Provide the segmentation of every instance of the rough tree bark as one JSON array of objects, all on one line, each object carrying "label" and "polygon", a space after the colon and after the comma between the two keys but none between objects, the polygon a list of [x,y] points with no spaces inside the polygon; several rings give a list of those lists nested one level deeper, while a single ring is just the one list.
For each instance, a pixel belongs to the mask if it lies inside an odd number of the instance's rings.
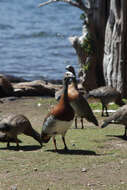
[{"label": "rough tree bark", "polygon": [[84,0],[86,1],[80,0],[50,0],[39,5],[41,6],[46,5],[53,2],[62,1],[70,4],[71,5],[81,9],[85,14],[83,26],[82,36],[78,37],[79,36],[69,37],[71,42],[76,51],[81,69],[79,75],[81,79],[82,83],[86,90],[90,90],[98,86],[109,85],[116,88],[117,90],[121,92],[123,96],[127,96],[127,65],[126,67],[127,57],[126,51],[127,49],[127,36],[126,38],[127,30],[127,1],[123,0]]},{"label": "rough tree bark", "polygon": [[127,1],[123,0],[111,0],[110,3],[110,8],[109,17],[107,23],[105,37],[105,42],[104,55],[103,66],[104,76],[106,84],[114,87],[119,91],[121,92],[124,97],[127,97],[127,52],[126,54],[127,48]]},{"label": "rough tree bark", "polygon": [[[86,5],[89,10],[90,11],[85,12],[86,19],[85,20],[83,24],[83,29],[82,36],[80,37],[76,37],[70,38],[70,40],[77,53],[79,59],[79,63],[81,67],[81,69],[79,75],[83,85],[88,91],[99,86],[101,86],[105,84],[104,78],[103,75],[103,69],[102,65],[103,59],[104,41],[105,33],[105,29],[108,16],[109,6],[109,2],[105,0],[88,0]],[[85,42],[88,32],[91,36],[91,38],[93,42],[92,47],[93,45],[94,50],[92,55],[88,55],[86,51],[82,47]],[[87,67],[83,66],[87,65],[87,59],[89,56],[90,63],[88,69],[83,69]]]}]

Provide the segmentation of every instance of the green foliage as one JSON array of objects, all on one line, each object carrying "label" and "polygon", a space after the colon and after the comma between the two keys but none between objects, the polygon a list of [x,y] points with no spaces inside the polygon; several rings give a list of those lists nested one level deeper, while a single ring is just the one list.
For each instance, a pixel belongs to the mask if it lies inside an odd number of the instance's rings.
[{"label": "green foliage", "polygon": [[82,20],[85,20],[86,18],[85,12],[84,14],[83,12],[80,16],[81,21]]},{"label": "green foliage", "polygon": [[88,56],[93,55],[95,53],[94,42],[94,41],[89,33],[88,33],[85,39],[84,40],[83,44],[82,45],[83,50],[84,48],[85,54],[86,52]]},{"label": "green foliage", "polygon": [[[87,57],[91,57],[95,52],[94,43],[94,41],[89,33],[85,36],[87,37],[85,38],[83,43],[81,47],[84,49],[85,53],[87,56]],[[88,71],[89,67],[91,63],[92,62],[88,62],[84,64],[83,67],[84,71]]]},{"label": "green foliage", "polygon": [[83,69],[84,71],[88,71],[90,64],[90,62],[88,62],[83,65]]}]

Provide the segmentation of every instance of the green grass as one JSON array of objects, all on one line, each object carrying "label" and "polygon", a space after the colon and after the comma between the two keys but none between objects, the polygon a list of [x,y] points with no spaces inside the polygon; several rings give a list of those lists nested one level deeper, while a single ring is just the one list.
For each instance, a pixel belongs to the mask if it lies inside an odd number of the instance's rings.
[{"label": "green grass", "polygon": [[[97,101],[95,99],[94,103],[90,103],[89,103],[92,109],[95,110],[101,110],[102,108],[102,103],[101,105],[100,101],[95,102]],[[108,109],[115,110],[119,108],[119,106],[118,105],[114,103],[110,103],[109,105],[108,103]],[[125,99],[122,100],[126,103],[127,103],[127,100]],[[88,101],[90,102],[90,100]]]},{"label": "green grass", "polygon": [[[126,141],[122,139],[122,135],[124,132],[124,127],[120,126],[111,125],[105,129],[101,129],[98,127],[93,126],[93,124],[84,121],[85,125],[85,129],[74,129],[74,122],[71,129],[67,133],[66,138],[66,142],[70,151],[66,152],[63,149],[63,145],[61,137],[59,136],[56,137],[57,142],[58,152],[54,152],[54,146],[51,139],[48,144],[45,144],[40,150],[39,145],[36,141],[29,137],[21,135],[20,138],[23,142],[21,145],[21,151],[16,151],[14,143],[10,150],[5,149],[6,144],[2,143],[0,145],[1,148],[0,153],[0,189],[7,190],[11,189],[11,185],[16,185],[18,190],[61,190],[92,190],[90,189],[99,190],[123,190],[127,189],[127,184],[126,175],[124,178],[124,173],[126,173],[127,165],[127,150]],[[44,111],[44,115],[48,112],[49,106],[55,105],[56,101],[53,99],[47,99],[43,98],[45,99],[40,99],[33,104],[36,106],[40,103],[39,109]],[[94,104],[93,102],[91,105],[93,109],[100,109],[100,103]],[[96,116],[100,123],[104,121],[99,112]],[[87,172],[82,172],[82,168],[86,168]],[[119,175],[123,176],[121,183]],[[112,180],[107,180],[108,176]],[[37,129],[40,131],[40,128]]]},{"label": "green grass", "polygon": [[[102,108],[102,106],[100,102],[96,102],[98,103],[90,103],[91,108],[94,110],[101,110]],[[119,108],[119,106],[115,104],[109,104],[108,107],[108,109],[115,110]]]}]

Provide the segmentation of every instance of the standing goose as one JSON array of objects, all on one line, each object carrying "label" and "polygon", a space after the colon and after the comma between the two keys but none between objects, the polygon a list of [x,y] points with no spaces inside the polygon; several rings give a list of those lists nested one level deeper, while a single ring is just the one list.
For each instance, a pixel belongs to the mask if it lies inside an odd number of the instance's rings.
[{"label": "standing goose", "polygon": [[106,116],[109,116],[107,109],[107,105],[111,102],[115,102],[117,105],[122,106],[125,104],[122,100],[121,94],[114,88],[113,88],[109,86],[103,86],[105,87],[100,87],[96,89],[94,89],[88,92],[87,96],[85,97],[88,98],[93,97],[100,100],[102,105],[102,114],[100,115],[104,116],[104,109],[106,113]]},{"label": "standing goose", "polygon": [[30,121],[23,115],[17,115],[13,114],[11,115],[10,115],[4,118],[3,119],[0,123],[0,131],[4,133],[5,133],[8,138],[7,148],[8,147],[10,146],[10,138],[15,139],[15,141],[17,145],[18,149],[19,147],[19,140],[17,138],[18,135],[21,134],[25,134],[25,135],[33,137],[35,140],[39,142],[42,147],[41,137],[40,139],[40,134],[32,128]]},{"label": "standing goose", "polygon": [[63,89],[63,93],[61,96],[59,103],[53,107],[44,120],[41,133],[42,142],[46,143],[51,139],[49,138],[53,137],[53,141],[55,148],[56,152],[57,150],[56,141],[55,136],[58,135],[62,135],[62,139],[64,144],[64,149],[66,150],[68,149],[66,144],[65,141],[65,135],[67,131],[71,126],[74,116],[74,112],[72,108],[69,103],[68,96],[68,84],[71,78],[75,77],[74,76],[71,72],[66,72],[64,77],[63,84],[64,85]]},{"label": "standing goose", "polygon": [[127,134],[127,105],[125,105],[120,108],[114,113],[106,119],[101,127],[102,128],[104,128],[110,124],[123,124],[125,126],[125,130],[124,135],[125,137]]},{"label": "standing goose", "polygon": [[[84,128],[83,123],[83,118],[84,118],[88,121],[93,123],[97,126],[98,126],[98,122],[89,105],[87,101],[83,96],[78,89],[77,85],[76,74],[75,76],[72,80],[72,82],[69,86],[68,89],[68,94],[70,103],[74,110],[76,115],[75,118],[75,128],[77,128],[77,117],[80,117],[81,119],[82,130]],[[73,73],[75,73],[74,68],[72,66],[69,65],[65,68],[68,70]]]}]

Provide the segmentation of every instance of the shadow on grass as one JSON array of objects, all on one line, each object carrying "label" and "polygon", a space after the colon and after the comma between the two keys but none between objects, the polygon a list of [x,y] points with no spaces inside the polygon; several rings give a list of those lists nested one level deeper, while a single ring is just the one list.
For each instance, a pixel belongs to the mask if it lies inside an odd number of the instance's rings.
[{"label": "shadow on grass", "polygon": [[56,150],[58,151],[54,150],[45,150],[49,152],[54,152],[59,154],[63,154],[74,155],[99,155],[97,154],[96,153],[96,152],[88,150],[79,150],[81,149],[75,150],[70,150],[72,149],[67,150],[61,149]]},{"label": "shadow on grass", "polygon": [[127,136],[121,135],[105,135],[109,137],[114,137],[119,138],[123,140],[127,141]]},{"label": "shadow on grass", "polygon": [[37,145],[28,145],[24,146],[20,146],[18,149],[16,146],[10,146],[9,148],[5,147],[0,148],[0,150],[7,150],[20,151],[32,151],[37,150],[43,148],[41,146]]}]

